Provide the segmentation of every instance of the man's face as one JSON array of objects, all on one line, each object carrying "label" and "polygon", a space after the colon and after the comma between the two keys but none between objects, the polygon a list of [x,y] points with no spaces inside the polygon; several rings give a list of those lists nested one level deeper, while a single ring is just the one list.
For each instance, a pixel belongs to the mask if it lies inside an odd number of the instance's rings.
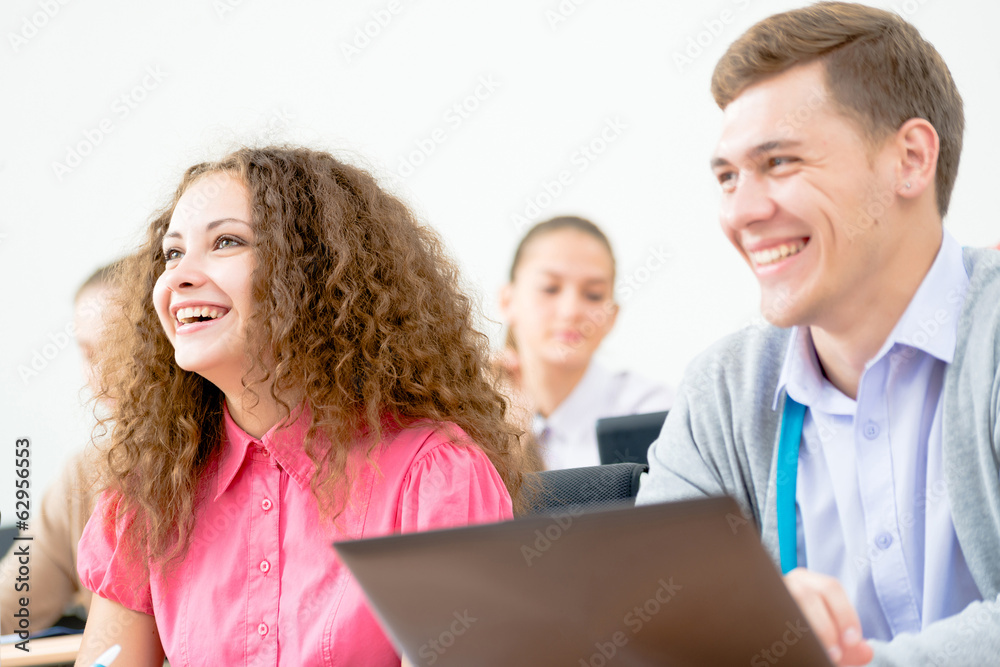
[{"label": "man's face", "polygon": [[100,379],[98,370],[95,364],[95,355],[100,345],[106,321],[109,315],[110,304],[114,291],[107,282],[90,286],[81,291],[74,304],[74,325],[77,343],[80,349],[83,373],[93,396],[100,394]]},{"label": "man's face", "polygon": [[883,288],[888,277],[881,273],[900,225],[889,224],[897,186],[893,144],[890,140],[873,149],[866,141],[856,123],[839,112],[826,87],[823,64],[815,63],[794,68],[749,87],[725,109],[723,130],[711,164],[723,191],[720,218],[723,230],[757,276],[762,291],[762,315],[776,326],[815,325],[833,329],[849,326],[863,308]]}]

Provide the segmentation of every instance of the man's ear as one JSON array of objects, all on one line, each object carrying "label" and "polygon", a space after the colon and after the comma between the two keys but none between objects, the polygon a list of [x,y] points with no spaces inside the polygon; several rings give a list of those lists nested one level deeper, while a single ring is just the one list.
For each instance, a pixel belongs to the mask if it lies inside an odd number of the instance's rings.
[{"label": "man's ear", "polygon": [[918,199],[929,187],[933,193],[940,145],[938,134],[931,123],[921,118],[911,118],[900,127],[895,136],[895,144],[898,156],[896,193],[906,199]]}]

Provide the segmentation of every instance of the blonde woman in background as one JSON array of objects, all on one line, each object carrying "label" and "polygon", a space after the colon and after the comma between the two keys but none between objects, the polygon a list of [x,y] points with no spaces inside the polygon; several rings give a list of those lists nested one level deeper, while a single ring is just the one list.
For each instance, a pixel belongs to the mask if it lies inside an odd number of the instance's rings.
[{"label": "blonde woman in background", "polygon": [[668,410],[674,394],[669,388],[629,371],[610,372],[592,358],[615,323],[619,308],[614,299],[615,261],[609,240],[595,224],[583,218],[568,216],[543,221],[529,230],[516,249],[508,282],[501,290],[500,305],[508,330],[502,363],[515,403],[521,406],[537,442],[541,459],[548,470],[600,464],[596,438],[596,422],[599,418]]}]

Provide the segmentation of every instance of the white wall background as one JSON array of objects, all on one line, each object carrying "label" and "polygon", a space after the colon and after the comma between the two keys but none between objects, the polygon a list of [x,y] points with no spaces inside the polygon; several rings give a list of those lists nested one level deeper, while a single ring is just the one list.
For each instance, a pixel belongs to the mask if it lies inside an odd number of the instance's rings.
[{"label": "white wall background", "polygon": [[[153,209],[165,200],[186,166],[249,141],[291,141],[335,149],[370,167],[444,236],[489,316],[497,317],[495,297],[520,234],[515,215],[537,221],[558,213],[579,213],[603,225],[617,250],[620,272],[646,281],[624,304],[617,328],[601,349],[605,362],[676,384],[687,362],[707,344],[757,315],[757,284],[716,227],[717,190],[707,165],[721,118],[708,93],[710,72],[730,41],[762,17],[803,3],[778,0],[709,0],[701,2],[573,0],[293,2],[189,0],[158,4],[116,1],[5,0],[0,15],[0,87],[4,97],[0,147],[0,505],[5,525],[12,522],[14,440],[31,437],[35,503],[68,451],[85,443],[90,421],[81,401],[78,351],[62,334],[71,320],[73,291],[94,268],[130,250]],[[944,55],[966,100],[966,147],[948,226],[963,244],[984,245],[1000,241],[993,201],[1000,93],[996,36],[1000,5],[969,0],[897,0],[874,3],[907,16]],[[605,129],[614,139],[591,161],[578,152]],[[650,275],[639,269],[655,252],[669,251],[670,262]],[[567,187],[549,199],[544,186],[563,171]],[[421,163],[410,173],[401,163],[412,156]],[[465,118],[452,107],[466,103]]]}]

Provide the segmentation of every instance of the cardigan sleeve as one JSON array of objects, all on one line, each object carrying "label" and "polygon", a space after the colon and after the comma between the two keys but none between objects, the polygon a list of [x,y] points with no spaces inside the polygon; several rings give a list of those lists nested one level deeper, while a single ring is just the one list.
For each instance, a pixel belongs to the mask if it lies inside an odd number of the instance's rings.
[{"label": "cardigan sleeve", "polygon": [[917,633],[905,633],[898,635],[888,642],[870,641],[875,653],[871,667],[907,667],[914,665],[961,667],[977,667],[995,663],[1000,652],[1000,598],[974,602],[958,614],[930,624]]}]

